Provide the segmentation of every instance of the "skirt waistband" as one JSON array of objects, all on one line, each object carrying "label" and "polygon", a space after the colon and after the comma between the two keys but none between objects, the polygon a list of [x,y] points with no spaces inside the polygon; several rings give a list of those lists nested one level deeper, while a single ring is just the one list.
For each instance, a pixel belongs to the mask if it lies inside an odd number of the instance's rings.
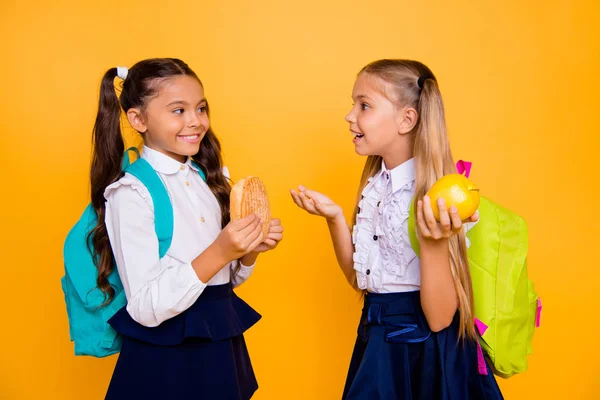
[{"label": "skirt waistband", "polygon": [[131,318],[125,307],[119,310],[108,322],[119,334],[145,342],[157,345],[178,345],[188,338],[197,338],[212,341],[218,341],[241,335],[260,319],[262,316],[234,293],[231,283],[223,285],[207,286],[200,296],[192,306],[178,315],[163,322],[157,327],[145,327]]},{"label": "skirt waistband", "polygon": [[398,343],[415,343],[427,340],[431,336],[431,331],[421,307],[420,300],[420,291],[409,292],[382,294],[369,293],[365,296],[360,325],[358,335],[366,339],[369,337],[370,332],[374,327],[379,326],[383,327],[384,331],[384,338],[387,342]]}]

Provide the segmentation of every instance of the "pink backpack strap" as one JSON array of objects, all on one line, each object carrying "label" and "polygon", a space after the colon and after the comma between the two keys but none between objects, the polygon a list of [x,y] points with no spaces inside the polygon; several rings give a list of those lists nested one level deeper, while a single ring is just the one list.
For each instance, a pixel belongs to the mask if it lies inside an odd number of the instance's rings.
[{"label": "pink backpack strap", "polygon": [[480,320],[477,318],[475,318],[474,321],[477,332],[482,336],[488,328],[488,326]]},{"label": "pink backpack strap", "polygon": [[456,164],[456,169],[459,174],[463,174],[464,173],[467,178],[469,177],[472,165],[472,162],[465,161],[463,160],[459,160]]},{"label": "pink backpack strap", "polygon": [[477,336],[482,336],[488,328],[488,326],[477,318],[474,319],[475,327],[476,338],[477,352],[477,357],[478,373],[481,375],[488,375],[488,372],[483,352],[481,345]]}]

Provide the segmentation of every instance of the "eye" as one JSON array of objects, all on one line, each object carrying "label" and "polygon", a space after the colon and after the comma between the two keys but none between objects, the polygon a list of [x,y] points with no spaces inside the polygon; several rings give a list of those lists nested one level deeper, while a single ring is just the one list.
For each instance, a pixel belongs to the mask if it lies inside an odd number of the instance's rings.
[{"label": "eye", "polygon": [[178,114],[182,114],[184,112],[183,108],[178,108],[174,110],[173,109],[173,113]]},{"label": "eye", "polygon": [[207,111],[207,105],[203,105],[199,107],[198,110],[201,113],[206,113]]},{"label": "eye", "polygon": [[371,107],[366,103],[361,103],[361,108],[363,111],[368,109]]}]

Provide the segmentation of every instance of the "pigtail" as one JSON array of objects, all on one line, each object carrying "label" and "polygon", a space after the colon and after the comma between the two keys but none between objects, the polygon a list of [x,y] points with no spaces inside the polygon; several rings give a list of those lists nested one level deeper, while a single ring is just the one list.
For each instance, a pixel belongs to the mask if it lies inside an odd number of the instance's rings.
[{"label": "pigtail", "polygon": [[97,286],[106,296],[105,305],[113,299],[115,291],[107,280],[114,268],[113,255],[105,223],[105,203],[104,192],[107,186],[118,180],[122,175],[122,162],[124,150],[124,142],[122,136],[120,124],[121,108],[114,86],[114,79],[117,75],[117,68],[111,68],[104,75],[101,82],[98,111],[93,131],[93,155],[90,174],[91,182],[91,202],[98,218],[96,226],[90,233],[88,241],[93,244],[94,258],[98,271]]}]

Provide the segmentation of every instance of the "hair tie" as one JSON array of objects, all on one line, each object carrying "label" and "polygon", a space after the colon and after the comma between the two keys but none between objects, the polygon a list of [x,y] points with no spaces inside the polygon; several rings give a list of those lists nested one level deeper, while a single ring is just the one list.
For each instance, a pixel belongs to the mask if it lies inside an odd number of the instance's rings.
[{"label": "hair tie", "polygon": [[123,80],[127,79],[128,71],[127,67],[124,67],[121,66],[117,67],[117,76]]},{"label": "hair tie", "polygon": [[420,78],[419,76],[417,83],[419,88],[422,89],[423,89],[423,85],[425,80],[431,78],[427,76],[421,76]]}]

